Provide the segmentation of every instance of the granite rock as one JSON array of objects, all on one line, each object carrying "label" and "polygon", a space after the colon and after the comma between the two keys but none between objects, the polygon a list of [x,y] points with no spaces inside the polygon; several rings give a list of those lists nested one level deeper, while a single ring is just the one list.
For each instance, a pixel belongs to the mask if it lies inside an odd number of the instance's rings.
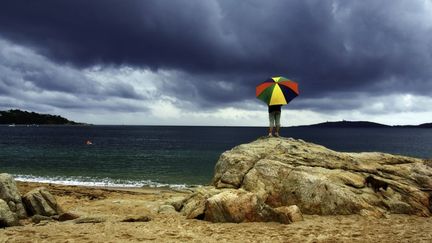
[{"label": "granite rock", "polygon": [[21,219],[26,218],[27,216],[21,197],[21,195],[17,188],[14,178],[9,174],[5,173],[1,173],[0,176],[0,199],[4,200],[7,204],[11,211],[16,214],[17,217]]},{"label": "granite rock", "polygon": [[28,213],[32,215],[51,216],[58,215],[63,213],[63,211],[57,202],[55,198],[47,189],[43,187],[39,187],[25,194],[22,198]]}]

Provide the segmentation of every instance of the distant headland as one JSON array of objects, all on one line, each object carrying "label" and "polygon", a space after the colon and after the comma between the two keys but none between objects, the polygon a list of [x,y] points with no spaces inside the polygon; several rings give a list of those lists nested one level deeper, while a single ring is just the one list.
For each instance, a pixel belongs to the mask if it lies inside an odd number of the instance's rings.
[{"label": "distant headland", "polygon": [[37,113],[33,112],[23,111],[16,109],[15,110],[11,109],[6,111],[0,111],[0,124],[5,124],[28,125],[88,125],[83,123],[78,123],[74,121],[71,121],[58,115],[42,114]]},{"label": "distant headland", "polygon": [[309,125],[295,126],[296,127],[308,127],[329,128],[390,128],[394,127],[407,128],[432,128],[432,123],[426,123],[418,125],[396,125],[392,126],[373,122],[365,121],[348,121],[345,120],[341,121],[329,122],[329,121],[321,123]]}]

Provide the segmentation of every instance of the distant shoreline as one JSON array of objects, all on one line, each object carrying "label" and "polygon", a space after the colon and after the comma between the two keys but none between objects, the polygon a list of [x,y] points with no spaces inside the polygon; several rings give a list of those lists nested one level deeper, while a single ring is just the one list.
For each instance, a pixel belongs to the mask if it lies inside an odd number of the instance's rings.
[{"label": "distant shoreline", "polygon": [[[79,124],[0,124],[0,127],[11,127],[11,125],[14,127],[184,127],[186,128],[198,127],[226,128],[261,128],[265,129],[269,126],[229,126],[207,125],[128,125],[120,124],[122,125],[114,124],[91,124],[79,123]],[[318,124],[304,125],[286,126],[282,126],[282,128],[399,128],[403,129],[408,128],[422,128],[420,129],[428,128],[432,128],[432,124],[430,123],[423,124],[417,125],[393,125],[371,126],[346,126],[342,124],[340,125],[330,125],[323,123]]]},{"label": "distant shoreline", "polygon": [[310,127],[331,128],[432,128],[432,123],[425,123],[417,125],[389,125],[378,123],[366,121],[348,121],[342,120],[344,121],[326,122],[315,124],[309,125],[293,126],[296,127]]},{"label": "distant shoreline", "polygon": [[0,111],[0,124],[4,124],[9,126],[24,125],[34,126],[41,125],[85,125],[85,123],[80,123],[73,121],[67,119],[58,115],[45,114],[41,114],[34,112],[23,111],[18,109],[11,109],[4,111]]},{"label": "distant shoreline", "polygon": [[[130,125],[120,124],[116,125],[110,124],[91,124],[72,121],[58,115],[45,114],[41,114],[33,112],[23,111],[16,109],[12,109],[5,111],[0,111],[0,126],[53,126],[106,126],[144,126],[167,127],[225,127],[223,128],[235,127],[256,128],[267,127],[267,123],[263,126],[228,126],[220,125],[222,126],[214,125]],[[337,128],[393,128],[391,127],[400,128],[432,128],[432,123],[425,123],[417,125],[389,125],[367,121],[351,121],[344,120],[340,121],[329,121],[321,123],[307,125],[283,126],[287,128],[308,127]]]}]

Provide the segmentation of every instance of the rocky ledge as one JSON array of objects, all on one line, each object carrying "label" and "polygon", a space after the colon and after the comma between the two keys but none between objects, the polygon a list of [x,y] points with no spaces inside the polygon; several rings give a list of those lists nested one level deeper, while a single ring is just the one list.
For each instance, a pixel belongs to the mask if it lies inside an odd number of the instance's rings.
[{"label": "rocky ledge", "polygon": [[337,152],[316,144],[290,138],[262,138],[250,143],[240,145],[222,154],[216,165],[212,186],[200,188],[188,197],[170,202],[177,210],[182,212],[189,218],[203,219],[215,222],[234,222],[273,221],[288,223],[302,219],[302,214],[333,215],[361,214],[365,216],[382,217],[389,213],[400,214],[410,214],[422,216],[430,216],[432,212],[432,162],[428,160],[375,152],[361,153],[349,153]]},{"label": "rocky ledge", "polygon": [[14,179],[10,174],[0,173],[0,228],[22,225],[22,221],[31,219],[31,222],[38,223],[42,220],[55,220],[62,221],[75,219],[79,217],[79,216],[63,211],[53,195],[44,187],[40,187],[28,192],[22,197],[20,192],[19,192]]}]

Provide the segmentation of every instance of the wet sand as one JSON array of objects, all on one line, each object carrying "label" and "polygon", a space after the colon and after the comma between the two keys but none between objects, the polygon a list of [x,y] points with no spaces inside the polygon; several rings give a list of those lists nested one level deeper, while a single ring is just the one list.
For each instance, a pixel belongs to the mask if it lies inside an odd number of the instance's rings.
[{"label": "wet sand", "polygon": [[[0,229],[0,242],[432,242],[432,218],[403,215],[391,215],[383,219],[368,218],[356,215],[342,216],[328,216],[304,215],[305,220],[287,225],[269,222],[265,223],[212,223],[204,221],[185,219],[180,213],[166,214],[157,213],[159,206],[171,197],[185,196],[191,192],[183,191],[177,191],[161,188],[98,188],[17,182],[21,194],[39,186],[45,186],[55,197],[64,210],[77,214],[83,218],[88,217],[97,218],[104,222],[76,224],[71,221],[60,222],[54,221],[45,221],[35,224],[27,220],[23,226]],[[125,218],[138,216],[147,216],[152,219],[148,222],[119,222]]]}]

